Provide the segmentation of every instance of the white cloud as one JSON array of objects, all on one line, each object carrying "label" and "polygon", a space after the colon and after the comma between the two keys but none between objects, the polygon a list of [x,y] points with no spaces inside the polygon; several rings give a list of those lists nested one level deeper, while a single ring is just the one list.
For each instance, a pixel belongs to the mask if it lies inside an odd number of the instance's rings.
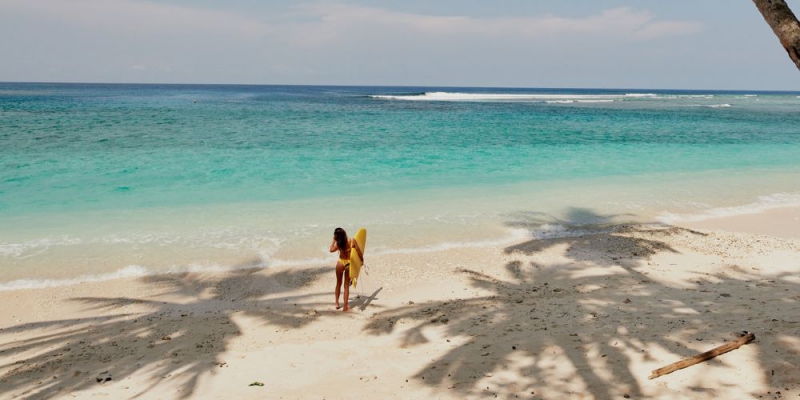
[{"label": "white cloud", "polygon": [[597,36],[639,40],[697,33],[703,29],[703,24],[693,21],[659,21],[651,12],[634,10],[626,7],[607,10],[598,15],[581,18],[567,18],[550,15],[523,17],[476,18],[465,16],[440,16],[401,12],[385,9],[324,2],[297,6],[295,15],[311,18],[312,22],[279,24],[271,26],[255,18],[231,12],[134,0],[0,0],[0,10],[23,12],[100,31],[137,36],[156,36],[165,34],[190,36],[198,33],[221,34],[251,39],[268,38],[276,40],[289,40],[296,44],[313,46],[328,45],[355,32],[367,32],[376,37],[401,33],[422,35],[431,39],[454,37],[515,37],[530,40],[557,37]]},{"label": "white cloud", "polygon": [[699,23],[672,21],[664,21],[662,22],[655,22],[647,24],[639,29],[636,33],[637,37],[641,39],[649,39],[668,36],[673,36],[697,33],[703,29],[703,25]]},{"label": "white cloud", "polygon": [[169,34],[194,34],[199,32],[231,34],[239,36],[257,37],[267,34],[270,30],[267,25],[255,19],[229,12],[163,4],[146,1],[121,0],[1,0],[0,10],[22,12],[50,18],[58,21],[71,23],[86,28],[121,33],[148,35]]},{"label": "white cloud", "polygon": [[582,18],[565,18],[552,15],[525,17],[477,18],[462,16],[435,16],[400,12],[377,8],[352,6],[337,4],[318,3],[314,5],[301,7],[308,13],[317,17],[317,21],[303,26],[303,41],[308,43],[331,42],[350,31],[369,29],[375,35],[381,35],[384,30],[402,31],[427,35],[431,38],[446,36],[520,37],[531,40],[555,37],[600,36],[639,40],[646,40],[664,37],[699,33],[703,28],[703,24],[695,21],[658,21],[652,13],[645,11],[637,11],[627,7],[608,10],[598,15]]},{"label": "white cloud", "polygon": [[[0,64],[0,80],[26,80],[263,83],[454,84],[546,85],[561,81],[563,85],[581,85],[580,78],[601,80],[620,75],[620,65],[649,72],[653,66],[680,62],[681,56],[667,57],[661,52],[649,57],[638,56],[651,47],[647,40],[680,36],[670,43],[687,43],[687,36],[703,30],[705,25],[694,21],[660,19],[653,13],[632,8],[616,8],[581,17],[567,17],[549,14],[496,17],[427,14],[320,1],[296,3],[278,13],[236,13],[228,3],[219,3],[225,10],[165,4],[156,0],[0,0],[0,36],[25,39],[0,41],[0,50],[9,57]],[[685,52],[692,50],[692,46],[671,46]]]}]

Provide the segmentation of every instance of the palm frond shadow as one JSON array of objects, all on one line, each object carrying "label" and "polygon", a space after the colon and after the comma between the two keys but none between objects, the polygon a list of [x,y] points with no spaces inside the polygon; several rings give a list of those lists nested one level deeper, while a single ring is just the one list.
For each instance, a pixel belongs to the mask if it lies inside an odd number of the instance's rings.
[{"label": "palm frond shadow", "polygon": [[[142,278],[142,282],[162,288],[160,298],[189,298],[189,302],[146,300],[122,297],[98,297],[73,299],[104,315],[93,318],[78,318],[19,325],[2,329],[3,334],[35,332],[30,339],[12,341],[0,344],[0,352],[18,360],[13,364],[0,366],[9,370],[0,379],[0,393],[13,392],[23,396],[47,398],[96,385],[96,376],[103,371],[111,372],[114,382],[140,372],[148,374],[151,386],[138,393],[143,394],[167,377],[178,383],[181,398],[193,396],[199,377],[224,364],[222,357],[231,341],[243,333],[232,318],[234,313],[260,320],[265,324],[287,329],[303,327],[327,314],[315,312],[317,308],[329,306],[330,301],[322,302],[319,296],[329,297],[330,293],[287,295],[292,291],[310,285],[324,273],[330,272],[329,267],[275,272],[252,269],[241,269],[222,277],[205,277],[196,274],[158,275]],[[132,305],[149,307],[147,312],[127,310]]]},{"label": "palm frond shadow", "polygon": [[[585,389],[598,398],[611,398],[627,394],[635,398],[643,395],[640,383],[651,371],[633,370],[632,362],[656,362],[649,353],[655,349],[665,349],[675,356],[669,362],[694,355],[697,351],[685,346],[690,339],[720,344],[733,338],[732,333],[744,330],[757,331],[758,343],[767,343],[782,352],[783,380],[800,370],[800,355],[787,350],[800,341],[800,331],[786,329],[790,322],[773,320],[752,304],[750,297],[777,307],[798,303],[800,295],[786,300],[770,286],[758,287],[751,283],[760,279],[757,275],[717,273],[683,287],[653,282],[645,268],[650,257],[663,252],[678,252],[662,238],[679,235],[687,241],[706,234],[676,227],[646,229],[622,225],[605,232],[562,238],[533,240],[505,249],[509,256],[528,257],[552,247],[563,248],[567,262],[547,266],[524,260],[509,261],[505,267],[509,281],[465,268],[456,271],[467,276],[472,287],[490,292],[482,297],[415,304],[381,312],[364,328],[372,335],[388,334],[398,329],[402,332],[401,346],[417,346],[431,341],[425,333],[428,328],[443,329],[446,336],[459,344],[429,363],[413,377],[426,384],[467,394],[485,390],[478,383],[494,379],[494,386],[487,392],[509,396],[545,388],[554,396],[568,396]],[[513,382],[489,377],[510,369],[516,371],[524,380]],[[762,361],[761,368],[765,381],[777,379],[766,367]],[[749,298],[731,298],[727,294],[748,291]],[[725,323],[714,326],[711,315],[718,321],[721,314]],[[789,292],[800,293],[800,285],[793,284]],[[667,330],[655,327],[666,320]],[[711,395],[714,388],[698,388]]]}]

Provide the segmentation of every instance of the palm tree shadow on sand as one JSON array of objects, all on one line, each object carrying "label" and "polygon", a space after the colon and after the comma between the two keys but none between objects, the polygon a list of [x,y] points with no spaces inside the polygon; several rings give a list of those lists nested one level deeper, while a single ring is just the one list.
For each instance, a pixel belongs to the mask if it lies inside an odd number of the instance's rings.
[{"label": "palm tree shadow on sand", "polygon": [[[151,386],[137,389],[130,394],[135,398],[146,393],[166,378],[178,383],[181,398],[196,395],[195,390],[201,375],[225,365],[223,357],[231,341],[243,334],[233,318],[234,313],[259,320],[266,324],[285,329],[302,327],[332,312],[316,310],[330,308],[330,293],[310,293],[294,295],[288,293],[311,284],[330,269],[324,268],[271,272],[251,268],[238,270],[224,276],[207,278],[197,274],[159,275],[143,278],[143,282],[162,288],[161,294],[147,298],[189,299],[189,302],[146,300],[122,297],[74,298],[104,316],[93,318],[80,318],[19,325],[2,329],[2,335],[37,332],[31,339],[10,341],[0,344],[0,352],[18,359],[14,364],[0,366],[8,371],[0,378],[0,394],[14,392],[24,397],[47,398],[98,385],[97,377],[100,372],[108,371],[115,382],[139,373],[148,374]],[[259,259],[244,266],[258,265]],[[141,312],[141,306],[146,306],[150,311]]]},{"label": "palm tree shadow on sand", "polygon": [[[569,397],[588,393],[597,398],[610,398],[625,395],[635,398],[643,395],[641,383],[651,370],[634,370],[633,362],[659,362],[653,369],[698,353],[687,346],[687,341],[721,344],[734,338],[733,333],[745,330],[756,331],[756,345],[781,355],[768,366],[761,360],[760,371],[765,382],[790,382],[800,369],[800,356],[793,345],[800,342],[800,333],[792,322],[772,318],[769,311],[795,305],[800,299],[800,288],[784,275],[773,276],[767,281],[734,264],[728,265],[727,270],[705,273],[684,285],[657,283],[648,276],[653,255],[679,252],[667,244],[667,236],[688,244],[705,237],[705,233],[674,227],[606,226],[602,229],[578,236],[533,240],[506,248],[505,253],[514,260],[505,265],[506,279],[467,269],[456,270],[468,277],[471,286],[491,293],[483,297],[423,303],[380,312],[365,328],[368,333],[381,336],[402,328],[402,346],[414,346],[429,342],[424,332],[433,326],[444,329],[446,337],[460,343],[429,363],[413,377],[428,385],[467,394],[498,395],[507,397],[534,392],[544,396]],[[527,213],[515,216],[513,226],[537,227],[543,221],[554,221],[539,214]],[[545,264],[533,260],[535,255],[547,249],[562,249],[564,257],[560,262]],[[698,396],[716,396],[714,384],[692,387]],[[586,210],[575,210],[583,221],[588,215],[597,225],[609,219]],[[666,351],[672,356],[668,361],[655,360],[650,354],[655,351]],[[523,379],[503,378],[506,371],[512,372]],[[778,280],[788,291],[776,291]],[[731,297],[730,293],[746,293],[746,297]],[[702,373],[704,367],[694,367],[696,373]],[[523,222],[520,216],[533,217]]]}]

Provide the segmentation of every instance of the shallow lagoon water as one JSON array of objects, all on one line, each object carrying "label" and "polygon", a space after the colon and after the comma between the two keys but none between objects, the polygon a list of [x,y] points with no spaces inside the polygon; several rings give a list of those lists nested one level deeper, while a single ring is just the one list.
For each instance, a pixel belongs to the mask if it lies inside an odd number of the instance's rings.
[{"label": "shallow lagoon water", "polygon": [[323,264],[333,262],[326,250],[333,227],[370,228],[369,247],[373,254],[407,253],[509,243],[524,237],[574,234],[620,222],[672,223],[709,216],[752,212],[800,203],[800,100],[797,93],[718,92],[631,90],[164,85],[4,84],[0,89],[0,288],[56,285],[91,279],[175,271]]}]

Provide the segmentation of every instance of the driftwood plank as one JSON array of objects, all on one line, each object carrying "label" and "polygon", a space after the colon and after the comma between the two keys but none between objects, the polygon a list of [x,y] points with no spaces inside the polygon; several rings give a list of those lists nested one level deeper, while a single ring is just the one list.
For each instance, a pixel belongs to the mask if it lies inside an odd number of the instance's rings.
[{"label": "driftwood plank", "polygon": [[652,372],[648,379],[653,379],[713,358],[717,356],[738,348],[754,340],[755,336],[753,333],[745,332],[745,335],[735,340],[698,355],[674,363],[652,371]]}]

